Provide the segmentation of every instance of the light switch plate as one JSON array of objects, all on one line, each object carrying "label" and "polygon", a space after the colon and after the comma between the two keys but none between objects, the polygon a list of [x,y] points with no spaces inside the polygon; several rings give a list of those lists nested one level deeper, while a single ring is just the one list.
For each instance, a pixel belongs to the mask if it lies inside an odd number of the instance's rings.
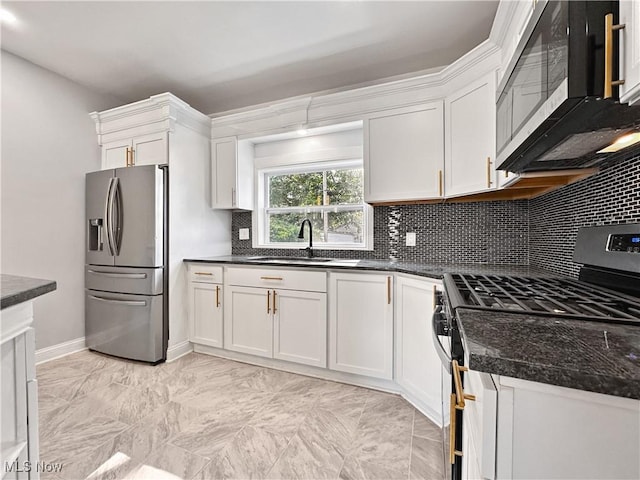
[{"label": "light switch plate", "polygon": [[240,228],[239,231],[239,239],[242,240],[248,240],[250,237],[250,229],[248,228]]},{"label": "light switch plate", "polygon": [[407,232],[406,235],[406,246],[416,246],[416,233],[414,232]]}]

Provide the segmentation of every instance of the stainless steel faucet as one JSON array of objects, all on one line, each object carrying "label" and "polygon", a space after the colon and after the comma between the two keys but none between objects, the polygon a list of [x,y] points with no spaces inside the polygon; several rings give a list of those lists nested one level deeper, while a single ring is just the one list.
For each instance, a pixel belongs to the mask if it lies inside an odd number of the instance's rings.
[{"label": "stainless steel faucet", "polygon": [[304,239],[304,228],[305,224],[308,224],[309,228],[309,246],[303,250],[306,250],[308,258],[312,258],[313,256],[312,243],[313,240],[312,227],[311,221],[309,219],[305,219],[302,223],[300,229],[298,237],[300,239]]}]

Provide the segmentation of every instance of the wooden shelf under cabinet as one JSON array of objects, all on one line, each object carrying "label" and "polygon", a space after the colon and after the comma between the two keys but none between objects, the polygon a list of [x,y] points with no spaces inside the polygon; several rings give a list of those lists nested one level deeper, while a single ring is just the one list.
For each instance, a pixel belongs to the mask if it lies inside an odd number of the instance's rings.
[{"label": "wooden shelf under cabinet", "polygon": [[446,203],[458,203],[487,201],[510,200],[531,199],[565,186],[587,178],[598,172],[597,167],[587,169],[580,169],[522,173],[509,185],[499,190],[442,199],[431,199],[396,202],[375,203],[372,205],[400,205]]}]

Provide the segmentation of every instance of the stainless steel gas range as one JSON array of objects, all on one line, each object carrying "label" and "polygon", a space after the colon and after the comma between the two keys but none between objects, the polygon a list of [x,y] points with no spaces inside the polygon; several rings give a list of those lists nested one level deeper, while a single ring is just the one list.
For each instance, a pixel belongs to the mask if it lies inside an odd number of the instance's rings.
[{"label": "stainless steel gas range", "polygon": [[544,276],[444,274],[445,293],[437,298],[436,308],[432,318],[435,344],[443,363],[443,414],[446,432],[450,423],[451,431],[447,439],[446,470],[454,480],[462,478],[462,438],[464,397],[461,393],[464,381],[465,361],[464,343],[461,337],[456,313],[458,309],[475,310],[539,316],[543,319],[568,319],[632,325],[640,328],[640,223],[581,228],[578,233],[573,258],[576,263],[582,264],[578,279]]}]

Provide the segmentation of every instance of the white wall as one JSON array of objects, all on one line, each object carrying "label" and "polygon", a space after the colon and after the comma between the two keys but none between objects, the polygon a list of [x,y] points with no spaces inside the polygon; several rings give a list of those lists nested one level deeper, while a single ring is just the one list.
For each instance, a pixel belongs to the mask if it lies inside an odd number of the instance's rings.
[{"label": "white wall", "polygon": [[67,79],[2,50],[1,63],[1,142],[1,246],[0,269],[2,273],[44,278],[57,281],[59,289],[35,300],[36,345],[37,349],[84,337],[84,173],[100,169],[100,155],[94,123],[89,117],[89,112],[111,108],[123,103],[118,99],[96,93]]}]

